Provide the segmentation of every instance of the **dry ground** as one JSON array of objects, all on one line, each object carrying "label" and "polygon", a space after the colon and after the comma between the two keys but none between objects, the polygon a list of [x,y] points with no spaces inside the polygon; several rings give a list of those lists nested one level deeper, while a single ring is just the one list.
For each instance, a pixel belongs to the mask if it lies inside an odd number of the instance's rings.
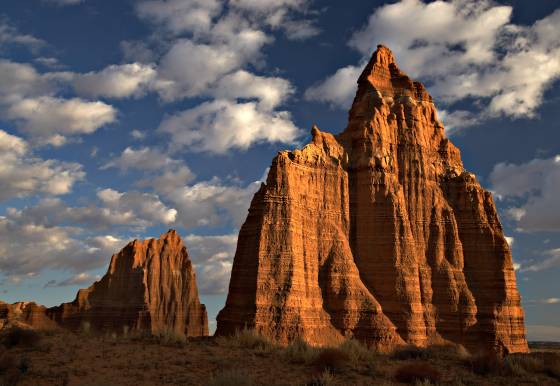
[{"label": "dry ground", "polygon": [[405,384],[428,385],[560,385],[560,348],[541,346],[537,350],[549,352],[514,356],[502,360],[479,356],[470,356],[460,347],[440,346],[422,350],[412,348],[402,349],[391,354],[374,353],[353,340],[336,349],[314,349],[299,341],[286,348],[280,348],[247,330],[232,338],[200,338],[181,342],[173,337],[147,338],[60,332],[45,334],[23,333],[16,331],[14,336],[4,334],[0,351],[0,386],[21,385],[93,386],[128,385],[134,386],[173,385],[243,386],[248,385],[396,385]]}]

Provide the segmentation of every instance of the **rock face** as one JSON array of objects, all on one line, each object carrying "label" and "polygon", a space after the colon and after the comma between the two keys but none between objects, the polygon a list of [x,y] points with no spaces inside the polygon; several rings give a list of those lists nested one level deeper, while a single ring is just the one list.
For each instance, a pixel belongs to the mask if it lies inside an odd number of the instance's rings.
[{"label": "rock face", "polygon": [[92,329],[120,332],[127,326],[130,331],[145,331],[155,335],[172,333],[178,336],[208,336],[208,326],[206,308],[199,300],[195,274],[187,251],[181,238],[173,229],[159,238],[144,241],[134,240],[112,257],[108,271],[104,277],[90,287],[79,291],[75,300],[47,310],[49,316],[61,325],[73,329],[78,329],[85,322],[89,322]]},{"label": "rock face", "polygon": [[523,314],[517,289],[510,250],[504,237],[491,194],[483,189],[472,174],[464,170],[459,151],[446,137],[431,97],[420,83],[412,80],[398,69],[390,49],[379,45],[358,81],[358,90],[349,114],[349,122],[344,132],[336,136],[312,128],[312,142],[300,150],[280,152],[274,159],[266,182],[255,195],[239,237],[226,306],[218,315],[217,334],[229,334],[246,325],[284,343],[299,337],[312,344],[323,345],[351,336],[381,348],[407,343],[420,346],[449,341],[471,348],[511,352],[527,352]]},{"label": "rock face", "polygon": [[47,308],[32,302],[18,302],[11,304],[0,301],[0,330],[9,326],[24,326],[39,330],[53,330],[58,328],[57,324],[47,316]]}]

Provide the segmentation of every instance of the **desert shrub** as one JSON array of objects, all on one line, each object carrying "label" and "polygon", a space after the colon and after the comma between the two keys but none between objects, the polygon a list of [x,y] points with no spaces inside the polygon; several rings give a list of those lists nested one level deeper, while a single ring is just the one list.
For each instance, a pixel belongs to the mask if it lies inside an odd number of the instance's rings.
[{"label": "desert shrub", "polygon": [[504,371],[509,375],[522,375],[526,373],[539,373],[544,372],[544,364],[542,359],[536,356],[529,354],[512,354],[507,356],[504,360]]},{"label": "desert shrub", "polygon": [[465,361],[467,367],[474,373],[480,375],[498,374],[504,372],[504,363],[501,358],[494,354],[480,354],[467,358]]},{"label": "desert shrub", "polygon": [[543,363],[543,372],[547,375],[560,381],[560,355],[556,353],[539,353],[539,357],[540,357]]},{"label": "desert shrub", "polygon": [[3,345],[9,348],[17,346],[28,348],[34,348],[38,346],[41,340],[41,336],[35,331],[27,328],[15,327],[11,327],[1,335],[1,341]]},{"label": "desert shrub", "polygon": [[319,349],[309,346],[303,339],[299,338],[290,343],[287,347],[283,349],[282,354],[285,359],[292,363],[300,363],[309,364],[313,362],[317,357],[319,353]]},{"label": "desert shrub", "polygon": [[338,348],[343,352],[347,354],[351,361],[353,365],[357,365],[360,362],[367,361],[371,360],[373,356],[371,351],[364,345],[358,341],[353,339],[350,339],[343,342]]},{"label": "desert shrub", "polygon": [[320,351],[317,356],[313,362],[313,364],[318,370],[323,371],[329,371],[334,373],[339,372],[344,369],[349,365],[350,361],[350,356],[344,351],[338,348],[325,348]]},{"label": "desert shrub", "polygon": [[254,349],[266,350],[272,348],[273,344],[268,338],[262,335],[257,331],[253,329],[246,329],[241,330],[237,330],[233,338],[239,347]]},{"label": "desert shrub", "polygon": [[306,384],[306,386],[331,386],[335,385],[335,376],[329,371],[323,371],[322,373],[314,377],[311,381]]},{"label": "desert shrub", "polygon": [[426,362],[415,362],[400,366],[397,370],[395,374],[395,379],[399,382],[413,384],[420,382],[431,384],[435,384],[441,380],[441,373],[437,368],[430,364]]},{"label": "desert shrub", "polygon": [[91,333],[91,323],[88,321],[83,321],[80,326],[80,332],[84,334],[85,335],[90,335]]},{"label": "desert shrub", "polygon": [[250,386],[254,385],[252,378],[245,372],[241,370],[235,369],[231,369],[229,370],[225,370],[213,376],[207,386]]},{"label": "desert shrub", "polygon": [[[186,336],[182,334],[179,334],[175,331],[171,329],[167,329],[160,332],[156,337],[157,342],[162,345],[167,346],[183,346],[186,342]],[[116,333],[114,336],[116,337]]]},{"label": "desert shrub", "polygon": [[464,346],[457,344],[448,343],[444,344],[436,344],[430,346],[425,349],[420,349],[423,351],[426,358],[437,359],[458,360],[456,359],[464,360],[470,356],[469,352],[466,350]]},{"label": "desert shrub", "polygon": [[429,359],[430,355],[429,351],[426,349],[417,347],[417,346],[410,345],[408,346],[400,347],[395,350],[392,355],[393,358],[398,360],[419,359]]}]

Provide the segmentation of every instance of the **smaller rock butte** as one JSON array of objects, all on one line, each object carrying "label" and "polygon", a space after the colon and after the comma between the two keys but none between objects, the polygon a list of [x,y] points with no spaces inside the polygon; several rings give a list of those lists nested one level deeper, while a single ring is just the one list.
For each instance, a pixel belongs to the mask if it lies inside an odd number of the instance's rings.
[{"label": "smaller rock butte", "polygon": [[464,170],[459,151],[446,137],[431,97],[421,83],[412,80],[397,67],[392,51],[379,45],[358,81],[358,88],[344,132],[336,136],[312,127],[312,142],[300,150],[280,152],[273,160],[267,179],[252,200],[248,216],[240,231],[226,304],[217,317],[217,335],[227,335],[245,327],[254,328],[280,342],[288,342],[299,338],[316,345],[328,345],[351,336],[383,350],[402,344],[426,345],[445,342],[460,343],[471,349],[504,352],[528,352],[524,323],[524,315],[517,289],[510,250],[504,236],[491,195],[481,187],[474,175]]},{"label": "smaller rock butte", "polygon": [[195,274],[186,248],[176,231],[170,230],[159,238],[142,241],[134,240],[112,257],[108,270],[104,277],[88,288],[79,290],[75,300],[70,303],[64,303],[59,306],[48,308],[31,303],[0,304],[0,318],[9,323],[18,321],[33,328],[44,329],[60,326],[75,330],[80,329],[86,321],[93,330],[110,331],[120,333],[125,330],[150,333],[154,335],[169,334],[186,337],[208,336],[208,325],[206,308],[199,300]]}]

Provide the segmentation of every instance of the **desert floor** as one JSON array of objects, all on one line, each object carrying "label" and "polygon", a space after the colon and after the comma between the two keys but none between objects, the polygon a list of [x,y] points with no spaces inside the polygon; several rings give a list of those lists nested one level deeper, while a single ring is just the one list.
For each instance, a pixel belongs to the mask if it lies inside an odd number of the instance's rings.
[{"label": "desert floor", "polygon": [[339,348],[325,349],[311,348],[300,341],[282,349],[247,330],[232,338],[204,338],[190,339],[185,342],[169,337],[154,338],[62,332],[38,333],[16,331],[1,337],[3,344],[0,348],[0,385],[72,385],[135,385],[237,385],[394,385],[405,384],[428,385],[560,385],[560,347],[543,344],[536,347],[531,354],[510,356],[502,360],[485,356],[471,356],[459,347],[439,346],[424,350],[408,348],[387,354],[376,353],[353,341],[348,342]]}]

